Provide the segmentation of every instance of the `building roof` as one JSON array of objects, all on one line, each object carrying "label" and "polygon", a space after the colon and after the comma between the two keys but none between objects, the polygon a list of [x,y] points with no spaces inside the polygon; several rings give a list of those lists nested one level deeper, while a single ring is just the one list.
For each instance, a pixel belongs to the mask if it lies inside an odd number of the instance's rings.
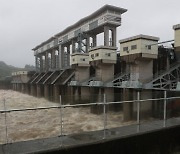
[{"label": "building roof", "polygon": [[148,40],[159,41],[159,37],[157,37],[146,35],[141,34],[139,35],[138,35],[124,39],[120,40],[119,43],[123,43],[135,40],[140,39],[144,39]]},{"label": "building roof", "polygon": [[105,5],[90,15],[84,18],[83,18],[74,24],[66,28],[66,29],[59,33],[54,36],[59,36],[63,35],[72,29],[77,27],[84,23],[85,22],[89,20],[91,20],[96,17],[102,13],[107,10],[111,10],[119,12],[122,14],[126,12],[127,10],[123,8],[118,7],[110,5]]},{"label": "building roof", "polygon": [[83,18],[74,24],[68,27],[62,31],[58,33],[54,36],[49,39],[46,41],[43,42],[39,45],[32,49],[33,50],[35,50],[47,43],[49,42],[47,41],[50,40],[52,38],[54,38],[53,39],[58,37],[67,33],[71,30],[76,28],[85,22],[91,20],[96,17],[102,13],[107,10],[111,10],[119,12],[122,14],[126,12],[128,10],[126,9],[110,5],[105,5],[90,15],[84,18]]},{"label": "building roof", "polygon": [[47,40],[43,42],[39,45],[32,49],[32,50],[36,50],[40,47],[41,47],[46,44],[49,43],[55,39],[54,35],[53,37],[52,37]]},{"label": "building roof", "polygon": [[173,28],[175,30],[180,29],[180,24],[176,24],[178,25],[174,25]]}]

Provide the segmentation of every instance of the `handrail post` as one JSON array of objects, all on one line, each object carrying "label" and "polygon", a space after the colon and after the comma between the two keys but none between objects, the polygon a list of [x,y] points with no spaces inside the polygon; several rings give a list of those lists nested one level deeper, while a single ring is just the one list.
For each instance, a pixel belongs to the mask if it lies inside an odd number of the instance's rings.
[{"label": "handrail post", "polygon": [[60,124],[61,122],[60,126],[61,124],[60,136],[64,135],[63,134],[63,115],[62,102],[62,98],[60,94]]},{"label": "handrail post", "polygon": [[[4,113],[5,117],[5,127],[6,131],[5,129],[6,133],[5,131],[6,135],[6,144],[8,144],[8,133],[7,120],[7,112]],[[6,111],[6,102],[5,98],[3,99],[4,111]]]},{"label": "handrail post", "polygon": [[139,126],[140,122],[140,92],[138,90],[137,95],[137,123]]},{"label": "handrail post", "polygon": [[106,137],[106,132],[107,120],[106,107],[106,94],[104,93],[103,97],[103,101],[104,105],[103,103],[103,108],[104,122],[104,134],[103,139],[107,138]]},{"label": "handrail post", "polygon": [[166,117],[167,113],[167,106],[166,108],[167,104],[167,91],[164,91],[164,119],[163,117],[164,123],[164,128],[166,126],[166,122],[167,116]]}]

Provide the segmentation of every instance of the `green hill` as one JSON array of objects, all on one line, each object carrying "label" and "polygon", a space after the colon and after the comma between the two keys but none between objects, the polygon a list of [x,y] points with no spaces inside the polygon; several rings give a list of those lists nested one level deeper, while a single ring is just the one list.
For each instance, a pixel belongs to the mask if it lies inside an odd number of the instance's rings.
[{"label": "green hill", "polygon": [[34,71],[35,69],[36,68],[32,65],[25,65],[25,67],[24,68],[20,68],[9,65],[8,66],[5,62],[1,61],[0,62],[0,80],[1,80],[8,76],[11,76],[12,72],[21,71],[19,70]]},{"label": "green hill", "polygon": [[8,76],[11,76],[12,72],[18,71],[23,69],[22,68],[18,68],[10,65],[7,65],[5,62],[1,61],[0,62],[0,79],[3,79]]}]

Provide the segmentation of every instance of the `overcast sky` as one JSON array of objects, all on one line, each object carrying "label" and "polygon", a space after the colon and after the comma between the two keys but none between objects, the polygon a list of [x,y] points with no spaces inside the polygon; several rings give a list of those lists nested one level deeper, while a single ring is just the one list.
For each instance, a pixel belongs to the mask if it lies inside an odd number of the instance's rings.
[{"label": "overcast sky", "polygon": [[29,64],[34,65],[34,58],[32,48],[44,41],[45,41],[55,34],[63,30],[68,26],[73,24],[82,18],[92,13],[101,7],[106,4],[114,5],[120,7],[128,9],[128,11],[122,15],[122,26],[118,28],[118,34],[117,38],[118,40],[139,34],[143,34],[155,36],[160,37],[160,41],[174,39],[174,34],[172,26],[180,23],[180,0],[87,0],[89,1],[81,0],[0,0],[0,61],[4,61],[8,64],[20,67],[24,67],[25,64]]}]

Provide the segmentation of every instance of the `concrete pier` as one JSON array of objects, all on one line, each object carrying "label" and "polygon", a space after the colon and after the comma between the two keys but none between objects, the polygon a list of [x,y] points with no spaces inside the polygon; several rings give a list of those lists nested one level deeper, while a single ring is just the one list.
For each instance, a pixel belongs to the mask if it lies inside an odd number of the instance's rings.
[{"label": "concrete pier", "polygon": [[37,84],[37,97],[39,97],[39,98],[44,96],[44,86],[43,85]]},{"label": "concrete pier", "polygon": [[35,84],[32,84],[31,87],[31,95],[33,96],[37,96],[37,88]]},{"label": "concrete pier", "polygon": [[[158,46],[157,41],[158,43],[159,38],[151,36],[143,35],[139,35],[125,39],[119,41],[121,46],[121,51],[123,51],[121,55],[121,59],[126,62],[127,66],[126,70],[129,72],[130,76],[128,80],[127,81],[123,81],[122,84],[125,88],[134,88],[141,89],[143,84],[147,82],[148,81],[153,79],[153,59],[157,59],[158,51]],[[136,112],[136,103],[133,108],[133,106],[129,104],[124,104],[124,116],[125,114],[124,120],[128,120],[133,116],[126,113],[131,113]],[[142,106],[143,110],[141,114],[142,116],[140,117],[145,117],[152,108],[152,103],[148,102],[145,106],[144,103],[141,103],[141,108]],[[132,97],[131,100],[136,100],[136,94],[134,97],[134,93],[132,90],[132,94],[129,94],[128,89],[123,92],[128,95],[123,98],[126,100],[131,98],[126,98],[128,97]],[[144,95],[142,92],[141,99],[152,98],[152,94],[150,91],[146,91]],[[150,44],[154,44],[153,46],[149,46],[147,45],[152,45]]]},{"label": "concrete pier", "polygon": [[54,91],[54,100],[55,102],[59,102],[60,100],[60,89],[58,85],[54,85],[53,87]]},{"label": "concrete pier", "polygon": [[44,97],[49,100],[50,93],[49,89],[50,90],[49,86],[50,85],[46,84],[44,86]]}]

